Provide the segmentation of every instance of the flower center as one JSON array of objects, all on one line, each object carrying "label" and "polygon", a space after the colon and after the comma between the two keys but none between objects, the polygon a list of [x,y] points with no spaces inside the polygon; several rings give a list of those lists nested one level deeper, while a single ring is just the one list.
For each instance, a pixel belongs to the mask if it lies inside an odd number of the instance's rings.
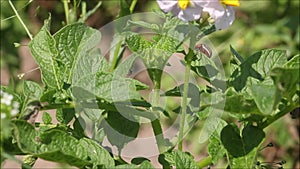
[{"label": "flower center", "polygon": [[182,8],[180,9],[184,10],[189,6],[190,2],[190,0],[178,0],[178,4],[179,8]]},{"label": "flower center", "polygon": [[226,5],[233,6],[240,6],[240,4],[239,0],[221,0],[221,4],[222,3]]}]

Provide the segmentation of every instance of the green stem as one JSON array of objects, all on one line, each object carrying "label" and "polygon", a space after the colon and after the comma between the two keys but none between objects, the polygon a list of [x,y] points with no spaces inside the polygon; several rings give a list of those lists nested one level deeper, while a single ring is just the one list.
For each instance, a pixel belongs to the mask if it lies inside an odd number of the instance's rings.
[{"label": "green stem", "polygon": [[[161,153],[165,151],[165,145],[162,128],[160,122],[158,118],[155,118],[157,119],[151,121],[152,128],[155,135],[156,140],[159,151]],[[154,108],[159,106],[160,93],[160,78],[158,78],[159,80],[155,80],[153,81],[154,85],[153,101],[153,105],[152,105]],[[159,113],[152,109],[152,111],[154,115],[158,114]],[[159,117],[159,116],[160,115],[156,116]],[[161,76],[160,74],[159,76]]]},{"label": "green stem", "polygon": [[206,167],[212,163],[212,157],[209,156],[203,159],[198,162],[198,166],[199,168],[203,168]]},{"label": "green stem", "polygon": [[[185,72],[184,87],[183,91],[182,106],[182,110],[180,123],[179,134],[179,139],[178,150],[182,151],[182,148],[183,136],[184,138],[183,134],[185,122],[185,118],[187,109],[187,103],[188,89],[189,79],[191,67],[191,63],[189,61],[186,65]],[[188,56],[190,53],[189,51],[189,53]]]},{"label": "green stem", "polygon": [[122,44],[122,40],[119,40],[118,45],[117,43],[116,49],[114,54],[113,59],[111,63],[110,71],[113,71],[116,67],[118,60],[120,51]]},{"label": "green stem", "polygon": [[62,0],[63,2],[65,14],[66,22],[66,24],[69,24],[69,11],[68,0]]},{"label": "green stem", "polygon": [[132,14],[135,7],[137,3],[137,0],[133,0],[129,9],[131,14]]},{"label": "green stem", "polygon": [[[267,127],[277,120],[279,119],[299,106],[300,105],[294,104],[292,104],[290,105],[275,115],[271,117],[262,123],[261,128],[263,129]],[[299,103],[299,101],[298,99],[296,103]]]},{"label": "green stem", "polygon": [[24,28],[28,35],[31,40],[33,39],[33,38],[29,30],[28,29],[19,15],[12,2],[10,1],[12,0],[8,0],[9,3],[14,12],[21,24]]}]

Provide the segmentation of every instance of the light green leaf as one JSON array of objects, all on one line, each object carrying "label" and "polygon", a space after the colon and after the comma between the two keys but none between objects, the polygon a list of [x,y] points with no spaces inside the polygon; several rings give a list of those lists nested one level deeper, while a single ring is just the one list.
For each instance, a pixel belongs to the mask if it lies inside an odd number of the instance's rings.
[{"label": "light green leaf", "polygon": [[280,99],[276,99],[277,97],[279,98],[280,96],[277,96],[276,89],[276,87],[272,85],[266,85],[259,83],[250,87],[251,94],[253,97],[256,104],[260,111],[263,115],[269,115],[276,109]]}]

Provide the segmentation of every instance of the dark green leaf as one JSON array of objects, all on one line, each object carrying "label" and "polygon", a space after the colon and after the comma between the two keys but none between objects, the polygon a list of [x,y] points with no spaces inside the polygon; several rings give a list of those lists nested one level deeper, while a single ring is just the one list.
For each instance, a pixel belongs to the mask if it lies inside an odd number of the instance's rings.
[{"label": "dark green leaf", "polygon": [[132,164],[134,164],[138,165],[144,162],[145,161],[151,161],[149,159],[142,157],[135,157],[137,158],[133,158],[131,161]]},{"label": "dark green leaf", "polygon": [[72,108],[68,108],[64,109],[57,109],[56,114],[56,118],[60,123],[67,124],[74,118],[75,114],[75,110]]},{"label": "dark green leaf", "polygon": [[124,145],[133,140],[136,138],[139,130],[140,125],[137,121],[135,117],[128,113],[131,113],[129,112],[123,112],[125,111],[120,109],[121,113],[117,112],[109,111],[107,117],[104,122],[103,120],[101,125],[102,125],[109,141],[112,145],[116,145],[119,149],[123,149]]},{"label": "dark green leaf", "polygon": [[265,137],[265,133],[260,129],[259,128],[254,126],[248,125],[244,128],[242,132],[242,136],[240,136],[240,133],[231,125],[226,125],[221,132],[221,139],[222,143],[226,149],[229,153],[231,155],[236,158],[239,157],[245,156],[255,148],[259,145],[264,138]]},{"label": "dark green leaf", "polygon": [[230,45],[230,50],[232,54],[235,58],[235,59],[239,65],[240,64],[244,62],[244,61],[243,57]]}]

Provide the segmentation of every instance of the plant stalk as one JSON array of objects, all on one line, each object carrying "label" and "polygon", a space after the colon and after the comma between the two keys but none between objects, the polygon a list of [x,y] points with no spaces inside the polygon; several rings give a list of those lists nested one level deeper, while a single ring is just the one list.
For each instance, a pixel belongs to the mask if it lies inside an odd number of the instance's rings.
[{"label": "plant stalk", "polygon": [[[155,135],[156,140],[158,148],[160,153],[163,153],[165,150],[165,144],[162,129],[160,122],[158,118],[155,118],[157,119],[151,121],[152,128]],[[158,78],[158,80],[155,80],[153,81],[154,85],[153,102],[153,106],[154,108],[159,106],[160,92],[160,79],[162,78]],[[154,115],[157,115],[159,113],[152,109],[152,111]],[[159,116],[160,115],[156,116],[159,117]]]},{"label": "plant stalk", "polygon": [[[180,123],[179,133],[179,137],[178,150],[182,151],[183,135],[184,128],[185,124],[185,119],[187,108],[187,103],[188,89],[189,79],[191,67],[191,63],[189,61],[186,65],[185,70],[184,88],[183,90],[182,107]],[[188,53],[188,54],[189,55],[191,52]]]},{"label": "plant stalk", "polygon": [[114,54],[113,59],[111,63],[110,71],[112,71],[116,68],[118,59],[119,57],[120,50],[122,45],[122,40],[120,39],[116,47],[115,53]]},{"label": "plant stalk", "polygon": [[212,157],[209,156],[203,159],[198,162],[198,166],[199,168],[203,168],[209,166],[211,163],[212,165]]},{"label": "plant stalk", "polygon": [[[287,107],[272,117],[271,117],[264,122],[262,123],[261,128],[263,129],[267,127],[277,120],[279,119],[299,106],[300,105],[295,104],[291,104],[291,105]],[[298,99],[296,103],[299,103],[299,101]]]},{"label": "plant stalk", "polygon": [[133,0],[131,4],[129,9],[131,14],[132,14],[135,7],[137,3],[137,0]]},{"label": "plant stalk", "polygon": [[14,12],[21,24],[24,28],[30,39],[31,41],[33,39],[32,35],[29,30],[26,26],[18,13],[13,4],[11,1],[12,0],[8,0],[9,3]]},{"label": "plant stalk", "polygon": [[69,24],[69,9],[68,2],[70,1],[66,0],[62,0],[63,2],[65,14],[66,22],[66,24]]}]

